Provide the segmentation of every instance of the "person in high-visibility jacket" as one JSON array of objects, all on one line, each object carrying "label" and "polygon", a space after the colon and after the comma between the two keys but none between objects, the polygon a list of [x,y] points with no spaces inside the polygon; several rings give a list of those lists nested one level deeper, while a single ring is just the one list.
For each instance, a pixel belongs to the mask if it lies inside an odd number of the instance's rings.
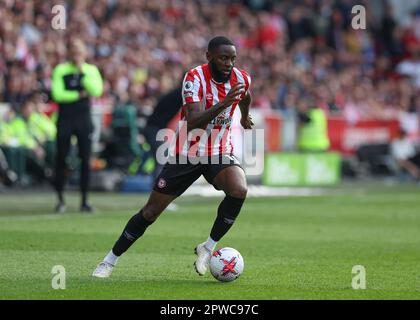
[{"label": "person in high-visibility jacket", "polygon": [[9,144],[10,140],[10,136],[9,121],[7,121],[3,118],[1,118],[0,121],[0,147],[2,146],[6,146]]},{"label": "person in high-visibility jacket", "polygon": [[299,122],[298,147],[299,151],[306,152],[321,152],[328,151],[330,145],[330,141],[328,135],[328,128],[327,117],[324,111],[316,106],[310,98],[308,101],[302,100],[298,108]]},{"label": "person in high-visibility jacket", "polygon": [[5,146],[16,149],[16,151],[20,150],[23,152],[19,152],[19,157],[23,156],[25,159],[25,165],[24,172],[19,172],[22,176],[26,174],[26,170],[36,176],[41,181],[49,178],[49,174],[45,169],[45,151],[43,147],[39,142],[35,134],[30,129],[29,122],[34,110],[34,103],[30,100],[26,100],[20,108],[20,112],[16,114],[16,116],[9,121],[7,125],[7,135],[5,143]]},{"label": "person in high-visibility jacket", "polygon": [[58,203],[56,207],[56,213],[64,213],[66,209],[63,194],[66,177],[66,158],[70,148],[72,134],[77,137],[79,156],[81,161],[80,170],[81,212],[92,212],[93,209],[88,202],[87,195],[88,191],[90,170],[91,140],[93,130],[93,126],[91,118],[91,108],[90,97],[98,97],[102,95],[103,91],[103,81],[100,73],[97,67],[92,64],[86,63],[87,53],[87,49],[84,43],[79,39],[72,39],[68,48],[69,56],[69,61],[64,63],[59,64],[53,69],[52,78],[52,89],[51,94],[54,101],[58,103],[59,107],[57,126],[57,148],[56,167],[55,186],[58,198]]},{"label": "person in high-visibility jacket", "polygon": [[0,184],[3,184],[7,186],[11,186],[17,181],[18,177],[16,173],[10,168],[8,161],[3,149],[9,149],[6,145],[10,138],[10,134],[9,130],[8,125],[4,118],[0,117]]},{"label": "person in high-visibility jacket", "polygon": [[35,137],[29,129],[29,119],[34,110],[34,105],[31,101],[27,100],[23,104],[20,108],[19,112],[12,118],[9,121],[7,125],[7,132],[6,145],[12,147],[19,147],[28,149],[33,151],[41,156],[42,152],[37,149],[42,149]]},{"label": "person in high-visibility jacket", "polygon": [[54,166],[56,154],[56,139],[57,133],[56,122],[54,118],[53,119],[54,114],[49,116],[43,112],[45,105],[42,94],[35,92],[30,98],[33,102],[35,107],[34,112],[32,112],[29,118],[28,123],[29,129],[30,131],[41,145],[42,145],[46,152],[45,161],[47,166],[52,169]]},{"label": "person in high-visibility jacket", "polygon": [[52,118],[45,114],[43,111],[45,104],[43,96],[40,92],[35,92],[28,98],[33,104],[33,111],[30,115],[28,121],[28,125],[31,132],[36,138],[39,143],[44,144],[50,141],[56,141],[56,135],[57,131],[56,124]]}]

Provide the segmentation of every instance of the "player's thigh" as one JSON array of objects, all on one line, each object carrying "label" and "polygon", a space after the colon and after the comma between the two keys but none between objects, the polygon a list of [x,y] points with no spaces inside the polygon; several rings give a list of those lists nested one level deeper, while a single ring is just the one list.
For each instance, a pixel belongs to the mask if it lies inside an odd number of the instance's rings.
[{"label": "player's thigh", "polygon": [[156,220],[159,216],[166,208],[177,196],[165,194],[158,192],[153,190],[150,195],[148,200],[146,204],[143,208],[143,214],[146,219],[150,221],[152,221]]},{"label": "player's thigh", "polygon": [[221,169],[213,179],[212,183],[216,188],[224,191],[228,195],[238,198],[244,199],[246,196],[248,191],[245,173],[243,169],[240,166],[232,164],[234,165],[228,165]]}]

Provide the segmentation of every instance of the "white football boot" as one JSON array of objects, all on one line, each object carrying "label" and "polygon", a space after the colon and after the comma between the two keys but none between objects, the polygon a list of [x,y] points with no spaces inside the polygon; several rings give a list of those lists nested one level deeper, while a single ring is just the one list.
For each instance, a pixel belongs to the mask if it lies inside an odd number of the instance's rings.
[{"label": "white football boot", "polygon": [[205,274],[208,268],[211,256],[212,256],[212,251],[205,247],[204,244],[206,243],[202,243],[197,246],[194,251],[197,256],[197,258],[194,264],[196,272],[201,276]]},{"label": "white football boot", "polygon": [[104,261],[98,264],[98,265],[92,274],[93,277],[102,278],[106,278],[110,276],[112,272],[114,266],[111,264]]}]

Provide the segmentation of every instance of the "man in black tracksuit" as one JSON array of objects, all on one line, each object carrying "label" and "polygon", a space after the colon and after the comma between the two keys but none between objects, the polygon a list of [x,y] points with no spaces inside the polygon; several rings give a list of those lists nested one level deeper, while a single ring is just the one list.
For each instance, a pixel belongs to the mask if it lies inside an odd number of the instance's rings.
[{"label": "man in black tracksuit", "polygon": [[151,150],[156,161],[156,165],[153,174],[154,179],[158,176],[163,166],[156,159],[156,154],[158,147],[164,142],[157,141],[156,137],[159,130],[167,128],[168,124],[172,119],[179,111],[182,105],[182,83],[180,85],[170,91],[162,96],[158,101],[155,107],[153,112],[147,120],[147,125],[144,130],[143,134],[145,135],[147,141],[151,147]]},{"label": "man in black tracksuit", "polygon": [[66,178],[65,174],[66,170],[66,158],[70,148],[72,135],[76,136],[78,144],[79,156],[81,161],[80,170],[81,212],[93,212],[92,207],[88,204],[87,193],[89,184],[89,180],[91,145],[91,139],[93,128],[91,119],[90,102],[90,97],[98,97],[102,95],[103,89],[103,81],[98,68],[94,65],[85,62],[87,55],[87,50],[83,42],[79,39],[73,39],[69,46],[69,61],[58,65],[54,68],[52,76],[52,99],[59,104],[59,114],[57,124],[57,150],[56,165],[55,186],[58,198],[58,203],[56,207],[56,213],[64,213],[66,209],[63,194]]}]

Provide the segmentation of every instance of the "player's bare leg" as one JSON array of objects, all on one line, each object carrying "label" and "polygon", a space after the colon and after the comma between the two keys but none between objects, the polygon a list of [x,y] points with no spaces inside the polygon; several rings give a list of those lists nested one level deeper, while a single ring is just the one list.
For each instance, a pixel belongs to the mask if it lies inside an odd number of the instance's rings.
[{"label": "player's bare leg", "polygon": [[116,264],[119,257],[139,238],[143,235],[148,226],[150,226],[176,197],[177,196],[168,195],[153,191],[152,191],[146,205],[136,214],[129,220],[121,235],[113,247],[101,263],[97,267],[91,276],[102,278],[109,277],[113,268]]},{"label": "player's bare leg", "polygon": [[247,194],[247,185],[244,170],[237,166],[229,166],[222,170],[213,180],[213,184],[225,192],[226,196],[219,206],[217,217],[214,223],[209,237],[206,242],[200,244],[194,249],[197,256],[195,264],[195,269],[199,275],[204,275],[207,271],[210,259],[217,242],[226,234],[233,224],[240,211]]}]

